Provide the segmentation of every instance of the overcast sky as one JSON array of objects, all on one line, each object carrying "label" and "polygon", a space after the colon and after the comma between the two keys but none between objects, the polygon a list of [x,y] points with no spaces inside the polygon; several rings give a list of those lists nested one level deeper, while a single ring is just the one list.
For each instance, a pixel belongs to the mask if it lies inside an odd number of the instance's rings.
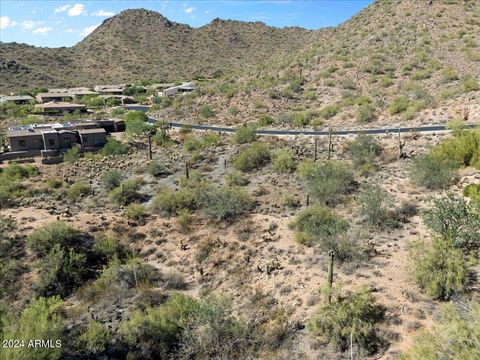
[{"label": "overcast sky", "polygon": [[313,0],[309,1],[293,0],[257,0],[241,1],[237,0],[213,1],[202,0],[186,1],[123,0],[77,1],[0,0],[0,41],[24,43],[38,46],[57,47],[74,45],[90,33],[106,19],[126,9],[137,8],[144,8],[157,11],[173,21],[188,24],[194,27],[205,25],[215,18],[249,21],[260,21],[275,27],[296,26],[312,29],[330,26],[335,26],[349,18],[363,8],[370,4],[374,0]]}]

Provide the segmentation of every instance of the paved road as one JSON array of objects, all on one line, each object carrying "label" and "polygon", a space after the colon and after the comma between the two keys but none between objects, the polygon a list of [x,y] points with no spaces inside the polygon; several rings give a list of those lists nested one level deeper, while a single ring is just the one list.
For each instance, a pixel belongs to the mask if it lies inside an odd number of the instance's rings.
[{"label": "paved road", "polygon": [[[445,125],[426,125],[428,126],[412,127],[393,127],[369,129],[336,130],[332,131],[332,135],[376,134],[397,133],[399,130],[401,133],[414,132],[438,132],[448,130]],[[255,132],[259,135],[284,136],[296,136],[300,135],[317,136],[325,136],[329,134],[329,130],[292,130],[270,129],[260,129]],[[189,124],[190,128],[197,130],[233,133],[236,128],[195,124]],[[126,108],[133,110],[148,111],[149,106],[137,105],[131,105]],[[170,125],[175,128],[180,128],[185,126],[186,124],[175,122],[169,122]],[[479,126],[479,122],[466,125],[469,128],[473,128]],[[159,120],[154,118],[149,118],[149,122],[153,123]]]}]

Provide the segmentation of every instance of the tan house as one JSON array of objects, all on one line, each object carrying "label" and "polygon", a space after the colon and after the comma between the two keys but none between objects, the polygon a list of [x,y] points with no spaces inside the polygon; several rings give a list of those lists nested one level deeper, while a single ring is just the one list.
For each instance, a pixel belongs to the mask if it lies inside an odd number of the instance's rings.
[{"label": "tan house", "polygon": [[7,131],[6,136],[10,144],[11,151],[19,152],[20,151],[40,150],[44,149],[43,137],[41,132],[31,129],[26,130]]},{"label": "tan house", "polygon": [[50,92],[46,93],[41,93],[37,94],[35,98],[38,103],[57,102],[61,102],[67,100],[72,100],[73,96],[67,93],[59,92]]},{"label": "tan house", "polygon": [[35,105],[35,108],[49,113],[72,112],[76,111],[85,112],[86,110],[86,105],[82,104],[78,104],[62,102],[50,102],[48,103]]},{"label": "tan house", "polygon": [[35,102],[34,98],[28,95],[23,95],[21,96],[0,96],[0,103],[13,103],[19,105],[27,104],[32,103],[32,104]]},{"label": "tan house", "polygon": [[102,95],[122,95],[124,90],[125,86],[124,84],[120,85],[97,85],[94,87],[94,91]]}]

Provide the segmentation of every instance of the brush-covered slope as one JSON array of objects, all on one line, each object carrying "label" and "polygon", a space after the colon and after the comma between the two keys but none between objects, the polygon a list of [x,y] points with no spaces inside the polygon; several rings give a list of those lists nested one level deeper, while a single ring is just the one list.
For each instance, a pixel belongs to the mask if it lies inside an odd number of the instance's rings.
[{"label": "brush-covered slope", "polygon": [[[474,0],[378,0],[339,27],[315,32],[314,40],[299,52],[292,52],[288,58],[264,62],[262,68],[250,73],[238,73],[236,77],[226,78],[205,91],[211,97],[198,100],[199,105],[208,102],[217,113],[230,122],[235,122],[235,117],[229,115],[228,108],[236,107],[240,112],[237,121],[256,120],[261,113],[268,113],[281,123],[296,121],[294,126],[309,125],[326,125],[341,126],[372,122],[400,123],[405,121],[434,122],[444,121],[468,115],[469,119],[480,118],[480,1]],[[294,115],[301,111],[310,113],[304,118],[285,115]],[[223,107],[225,95],[229,98],[227,108]],[[181,115],[196,114],[190,110]]]},{"label": "brush-covered slope", "polygon": [[298,28],[273,28],[259,22],[250,23],[235,21],[216,20],[205,26],[198,28],[172,22],[156,12],[142,9],[124,11],[118,15],[106,20],[91,34],[78,44],[70,48],[38,48],[21,44],[9,43],[0,43],[0,90],[14,90],[20,87],[72,85],[88,85],[99,82],[115,82],[132,81],[146,78],[172,80],[200,75],[207,76],[217,73],[228,73],[234,70],[250,68],[267,59],[283,56],[288,52],[303,48],[311,36],[313,32]]}]

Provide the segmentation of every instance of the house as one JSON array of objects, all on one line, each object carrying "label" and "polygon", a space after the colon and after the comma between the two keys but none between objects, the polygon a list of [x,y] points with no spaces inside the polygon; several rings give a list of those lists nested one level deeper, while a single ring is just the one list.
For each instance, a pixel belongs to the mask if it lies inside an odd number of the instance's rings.
[{"label": "house", "polygon": [[78,104],[62,102],[50,102],[48,103],[35,105],[35,108],[47,113],[58,113],[69,112],[71,113],[75,111],[84,112],[86,111],[86,105],[82,104]]},{"label": "house", "polygon": [[13,103],[19,105],[27,104],[35,102],[34,98],[28,95],[23,95],[21,96],[0,96],[0,103]]},{"label": "house", "polygon": [[88,88],[84,87],[78,87],[76,88],[67,88],[49,89],[48,93],[64,94],[69,97],[79,99],[84,97],[85,96],[89,96],[98,94],[96,92],[92,91]]},{"label": "house", "polygon": [[94,87],[94,91],[102,95],[122,95],[124,90],[125,86],[124,84],[120,85],[97,85]]},{"label": "house", "polygon": [[61,102],[67,100],[72,100],[73,96],[67,93],[57,92],[59,93],[49,92],[47,93],[38,93],[35,98],[38,103],[57,102]]},{"label": "house", "polygon": [[158,96],[163,97],[172,97],[180,93],[193,92],[195,89],[193,82],[188,82],[177,86],[170,87],[158,93]]},{"label": "house", "polygon": [[10,150],[13,152],[18,152],[34,150],[40,150],[44,149],[43,137],[41,132],[30,129],[25,130],[19,130],[7,131],[6,136],[8,141],[10,145]]},{"label": "house", "polygon": [[88,149],[89,148],[97,148],[105,145],[106,141],[106,133],[105,129],[101,128],[94,128],[90,129],[81,129],[77,131],[80,137],[80,141],[82,148]]},{"label": "house", "polygon": [[135,102],[134,98],[132,96],[120,95],[99,95],[99,97],[103,99],[104,103],[108,101],[110,99],[118,99],[118,102],[122,104],[122,105],[129,104],[134,104]]}]

